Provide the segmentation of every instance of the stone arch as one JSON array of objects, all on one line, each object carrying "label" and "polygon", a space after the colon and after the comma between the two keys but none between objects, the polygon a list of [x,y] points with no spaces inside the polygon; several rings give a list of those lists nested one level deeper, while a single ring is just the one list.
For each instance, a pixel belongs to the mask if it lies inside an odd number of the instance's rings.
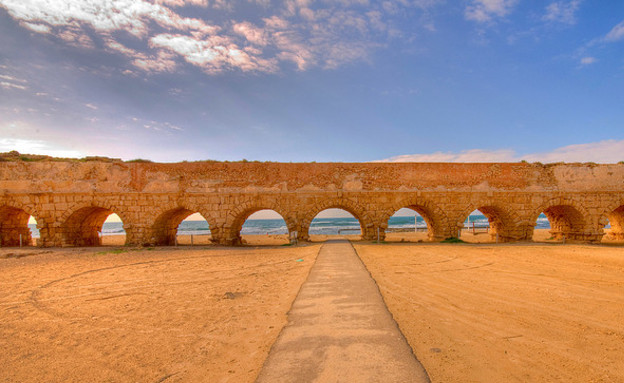
[{"label": "stone arch", "polygon": [[488,199],[488,200],[473,202],[467,208],[462,211],[457,222],[464,222],[473,211],[478,210],[488,219],[490,228],[490,236],[493,241],[498,239],[498,242],[511,242],[525,239],[525,235],[524,230],[521,225],[522,221],[519,215],[514,211],[506,207],[502,206],[501,202]]},{"label": "stone arch", "polygon": [[38,225],[44,223],[33,214],[31,214],[29,208],[17,203],[11,202],[6,204],[0,205],[0,247],[23,246],[30,246],[32,243],[32,233],[28,225],[29,218],[32,216],[37,220]]},{"label": "stone arch", "polygon": [[198,208],[190,205],[178,205],[168,207],[157,216],[151,228],[151,243],[158,246],[170,246],[175,245],[176,241],[177,229],[181,222],[189,216],[195,213],[200,213],[208,223],[209,228],[211,232],[211,238],[214,239],[214,231],[216,226],[214,221],[209,215],[205,214]]},{"label": "stone arch", "polygon": [[427,224],[428,236],[431,241],[444,239],[450,236],[448,232],[448,217],[440,207],[433,203],[425,199],[419,198],[410,198],[409,197],[401,200],[384,211],[380,217],[379,227],[380,229],[380,239],[385,238],[385,230],[387,229],[389,220],[396,212],[402,208],[408,208],[417,212]]},{"label": "stone arch", "polygon": [[561,240],[564,238],[574,240],[587,240],[591,241],[600,240],[602,233],[594,233],[588,225],[590,215],[582,205],[570,199],[569,198],[554,198],[542,204],[532,212],[529,219],[532,224],[536,222],[542,211],[548,219],[551,227],[550,231],[554,239]]},{"label": "stone arch", "polygon": [[[125,229],[129,222],[126,218],[126,214],[115,206],[103,203],[76,204],[62,214],[60,221],[62,224],[60,232],[63,246],[101,246],[101,240],[98,233],[102,230],[102,227],[108,216],[114,213],[118,215],[122,221]],[[128,243],[128,236],[126,236],[126,243]]]},{"label": "stone arch", "polygon": [[249,216],[256,212],[263,210],[272,210],[281,216],[285,221],[289,235],[292,232],[296,230],[296,224],[292,216],[286,213],[281,206],[268,202],[263,203],[255,202],[247,202],[239,205],[231,211],[229,213],[226,218],[226,222],[223,228],[223,236],[222,243],[228,245],[242,245],[241,230],[243,225]]},{"label": "stone arch", "polygon": [[347,199],[327,199],[314,204],[312,209],[305,215],[302,221],[299,233],[299,240],[309,240],[309,229],[312,222],[319,213],[325,210],[334,208],[344,210],[351,214],[357,219],[360,224],[360,228],[362,235],[362,239],[369,240],[376,238],[373,219],[369,215],[361,206]]},{"label": "stone arch", "polygon": [[612,240],[619,241],[624,241],[624,200],[617,203],[609,205],[606,210],[601,216],[598,223],[599,226],[604,232],[604,228],[608,222],[611,227],[608,234],[608,238]]}]

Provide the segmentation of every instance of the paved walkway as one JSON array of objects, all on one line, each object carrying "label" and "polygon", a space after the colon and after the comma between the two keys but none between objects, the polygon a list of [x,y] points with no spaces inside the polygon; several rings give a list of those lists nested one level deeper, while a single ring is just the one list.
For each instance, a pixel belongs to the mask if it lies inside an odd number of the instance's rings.
[{"label": "paved walkway", "polygon": [[256,383],[350,382],[429,382],[428,375],[417,360],[385,305],[377,286],[348,241],[329,241],[323,245],[308,278],[302,287],[289,313],[289,324],[283,329],[271,350]]}]

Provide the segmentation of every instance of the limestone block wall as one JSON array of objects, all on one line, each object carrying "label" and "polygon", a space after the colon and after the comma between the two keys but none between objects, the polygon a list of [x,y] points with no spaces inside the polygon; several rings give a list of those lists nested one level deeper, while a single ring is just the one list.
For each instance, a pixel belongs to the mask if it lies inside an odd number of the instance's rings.
[{"label": "limestone block wall", "polygon": [[39,246],[90,246],[99,244],[98,232],[107,216],[114,212],[123,220],[127,245],[173,245],[178,224],[191,213],[199,212],[208,221],[213,241],[225,245],[240,244],[240,228],[250,214],[263,209],[272,209],[283,217],[289,230],[297,232],[300,240],[308,240],[310,223],[319,212],[328,208],[342,208],[359,219],[364,239],[384,238],[390,216],[403,207],[413,208],[426,220],[431,241],[455,236],[469,214],[478,208],[490,220],[493,236],[498,236],[499,241],[530,241],[538,217],[543,211],[550,220],[553,236],[588,242],[600,242],[607,222],[612,226],[611,235],[624,240],[624,165],[562,164],[549,165],[517,163],[472,164],[420,163],[333,163],[313,164],[204,162],[169,164],[106,162],[74,162],[48,161],[44,162],[0,162],[0,246],[18,245],[20,233],[25,243],[31,234],[26,224],[30,215],[36,218],[40,232]]}]

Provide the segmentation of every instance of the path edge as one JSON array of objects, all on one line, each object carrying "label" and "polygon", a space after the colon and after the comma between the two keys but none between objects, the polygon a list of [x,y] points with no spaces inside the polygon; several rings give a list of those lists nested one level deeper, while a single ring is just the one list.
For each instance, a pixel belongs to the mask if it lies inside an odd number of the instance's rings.
[{"label": "path edge", "polygon": [[[287,322],[280,330],[278,335],[272,343],[268,353],[263,362],[261,367],[258,372],[253,381],[254,383],[258,381],[258,379],[263,371],[268,360],[270,355],[278,341],[278,340],[282,338],[284,331],[290,322],[289,318],[293,308],[294,304],[302,289],[304,285],[308,280],[312,270],[315,266],[317,262],[320,253],[325,244],[325,242],[320,245],[317,253],[314,262],[310,268],[304,280],[301,284],[287,312],[286,311]],[[385,306],[385,300],[384,303]]]},{"label": "path edge", "polygon": [[431,379],[427,370],[423,364],[418,358],[412,347],[405,336],[400,327],[393,313],[389,309],[385,299],[382,293],[376,280],[371,273],[366,264],[361,258],[351,240],[348,241],[356,255],[358,259],[374,283],[375,287],[381,298],[384,306],[386,310],[389,314],[391,318],[393,323],[401,337],[403,343],[407,346],[411,353],[413,357],[421,367],[424,373],[427,382],[431,383]]}]

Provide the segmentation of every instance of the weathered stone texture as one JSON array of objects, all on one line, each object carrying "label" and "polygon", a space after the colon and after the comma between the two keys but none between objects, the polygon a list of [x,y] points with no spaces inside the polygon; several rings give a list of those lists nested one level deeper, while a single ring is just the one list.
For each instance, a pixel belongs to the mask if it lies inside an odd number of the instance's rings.
[{"label": "weathered stone texture", "polygon": [[495,163],[491,164],[405,163],[323,163],[319,164],[202,162],[170,164],[107,162],[7,162],[0,164],[0,237],[3,246],[15,246],[20,236],[27,242],[31,235],[26,224],[29,214],[36,218],[41,233],[40,246],[95,245],[99,243],[97,234],[107,216],[114,212],[123,219],[128,244],[172,245],[178,224],[190,214],[199,211],[208,221],[214,242],[225,244],[240,244],[240,230],[247,217],[258,210],[271,209],[282,215],[290,231],[297,231],[300,240],[307,240],[309,227],[315,215],[326,208],[343,208],[359,219],[364,239],[376,239],[378,230],[383,239],[389,217],[402,207],[409,207],[421,214],[427,223],[431,241],[456,235],[469,213],[478,208],[491,221],[492,235],[503,241],[530,240],[539,214],[544,212],[550,220],[554,236],[591,242],[600,241],[607,221],[612,225],[611,235],[624,240],[624,165]]}]

